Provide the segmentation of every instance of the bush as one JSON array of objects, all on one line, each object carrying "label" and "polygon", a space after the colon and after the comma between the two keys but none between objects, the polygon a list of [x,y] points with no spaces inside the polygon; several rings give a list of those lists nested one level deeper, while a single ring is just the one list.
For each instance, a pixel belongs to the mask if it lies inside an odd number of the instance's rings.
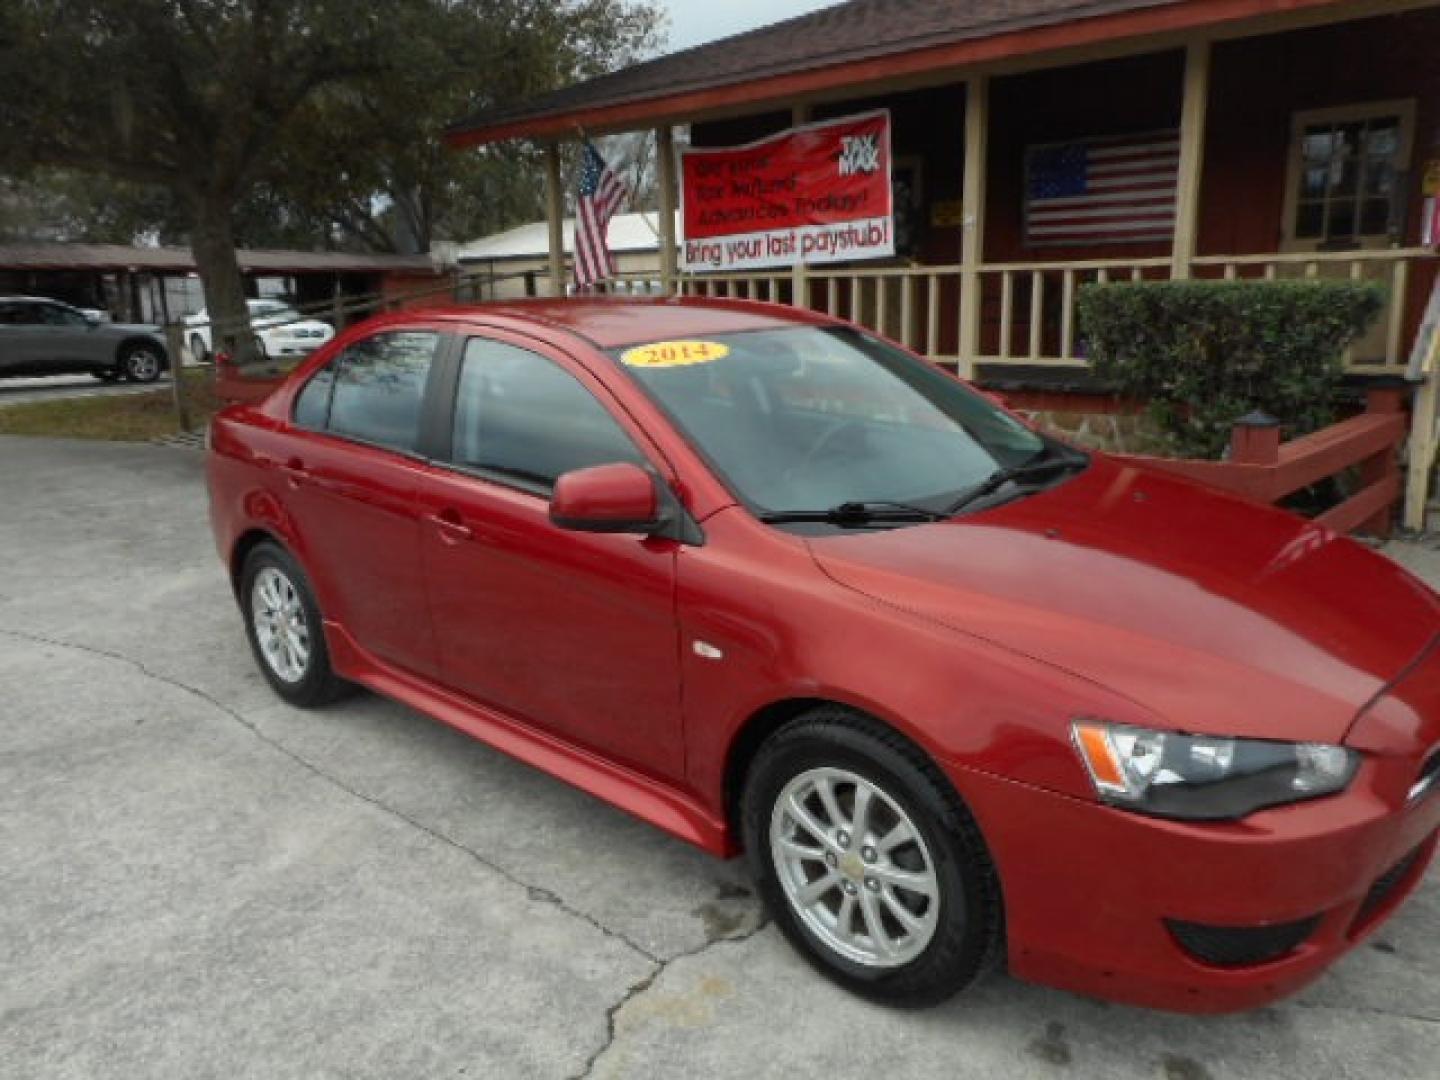
[{"label": "bush", "polygon": [[1365,332],[1384,306],[1385,288],[1366,281],[1222,282],[1204,281],[1098,284],[1083,286],[1078,299],[1079,323],[1097,374],[1126,396],[1146,401],[1153,418],[1181,456],[1219,458],[1227,445],[1232,422],[1257,408],[1278,418],[1295,435],[1315,430],[1333,421],[1332,394],[1342,370],[1342,352]]}]

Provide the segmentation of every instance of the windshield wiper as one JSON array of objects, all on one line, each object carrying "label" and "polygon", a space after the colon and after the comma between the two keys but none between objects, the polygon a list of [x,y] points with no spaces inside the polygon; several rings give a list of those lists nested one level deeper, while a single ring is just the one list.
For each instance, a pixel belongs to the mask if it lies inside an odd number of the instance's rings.
[{"label": "windshield wiper", "polygon": [[800,510],[767,512],[759,515],[761,521],[768,524],[803,523],[813,522],[847,526],[862,526],[881,523],[928,522],[944,520],[950,514],[906,503],[878,500],[845,502],[824,510]]},{"label": "windshield wiper", "polygon": [[1031,460],[1017,465],[999,468],[992,473],[983,481],[962,495],[946,509],[945,516],[955,516],[975,503],[993,494],[1008,483],[1040,478],[1056,473],[1083,467],[1088,464],[1088,456],[1072,451],[1047,448],[1040,453],[1046,456],[1038,460]]}]

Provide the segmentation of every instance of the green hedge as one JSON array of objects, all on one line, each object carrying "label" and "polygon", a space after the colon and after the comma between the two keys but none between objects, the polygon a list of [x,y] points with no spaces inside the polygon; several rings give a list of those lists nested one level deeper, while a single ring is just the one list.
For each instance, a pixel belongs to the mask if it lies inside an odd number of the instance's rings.
[{"label": "green hedge", "polygon": [[1315,430],[1333,421],[1332,399],[1345,348],[1362,335],[1384,307],[1385,289],[1376,283],[1341,281],[1180,281],[1084,285],[1078,296],[1078,322],[1096,373],[1123,394],[1147,402],[1150,413],[1180,456],[1219,458],[1226,447],[1232,422],[1257,408],[1282,420],[1291,436]]}]

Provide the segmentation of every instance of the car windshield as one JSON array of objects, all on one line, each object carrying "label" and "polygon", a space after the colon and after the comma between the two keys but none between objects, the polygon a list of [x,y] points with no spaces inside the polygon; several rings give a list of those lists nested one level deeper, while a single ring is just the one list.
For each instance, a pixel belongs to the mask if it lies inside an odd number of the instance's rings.
[{"label": "car windshield", "polygon": [[250,302],[250,311],[252,316],[269,319],[283,318],[292,319],[300,318],[299,314],[291,307],[283,303],[274,301]]},{"label": "car windshield", "polygon": [[892,510],[918,509],[940,515],[1003,469],[1022,467],[1047,453],[1048,442],[978,394],[932,366],[864,333],[837,327],[798,327],[703,336],[700,340],[659,342],[613,350],[615,361],[651,395],[744,504],[759,515],[826,511],[841,506],[888,504]]}]

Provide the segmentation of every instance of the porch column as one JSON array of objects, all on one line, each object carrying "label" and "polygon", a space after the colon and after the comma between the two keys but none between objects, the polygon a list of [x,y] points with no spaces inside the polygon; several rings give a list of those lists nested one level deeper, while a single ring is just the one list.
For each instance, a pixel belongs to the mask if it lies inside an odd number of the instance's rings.
[{"label": "porch column", "polygon": [[966,81],[965,141],[962,184],[962,223],[959,372],[962,378],[974,378],[975,362],[980,352],[982,266],[984,257],[984,233],[986,217],[986,177],[988,161],[989,101],[989,75],[976,75]]},{"label": "porch column", "polygon": [[564,202],[562,186],[560,154],[558,144],[553,142],[546,145],[547,218],[549,236],[549,263],[550,295],[561,297],[566,295],[565,261],[563,238]]},{"label": "porch column", "polygon": [[[796,259],[792,267],[792,285],[791,306],[802,308],[808,307],[807,268],[797,255]],[[792,126],[797,127],[810,122],[812,115],[812,106],[808,103],[798,103],[792,107]],[[830,285],[834,287],[833,280]]]},{"label": "porch column", "polygon": [[1197,41],[1187,45],[1182,102],[1175,227],[1172,249],[1171,278],[1176,280],[1190,278],[1198,233],[1206,121],[1210,86],[1211,46],[1208,41]]},{"label": "porch column", "polygon": [[660,270],[663,289],[667,297],[678,293],[678,273],[675,224],[678,199],[677,177],[673,128],[667,124],[656,129],[656,149],[659,166],[659,218]]}]

